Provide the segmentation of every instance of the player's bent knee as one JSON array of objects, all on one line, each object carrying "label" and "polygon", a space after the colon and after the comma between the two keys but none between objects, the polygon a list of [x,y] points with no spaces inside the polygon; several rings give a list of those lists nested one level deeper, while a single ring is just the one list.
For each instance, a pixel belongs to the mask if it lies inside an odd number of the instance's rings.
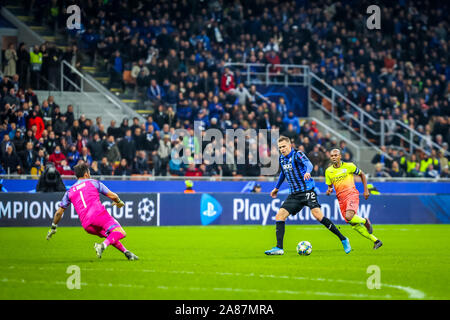
[{"label": "player's bent knee", "polygon": [[321,208],[315,208],[311,209],[311,212],[314,217],[319,221],[321,221],[322,220],[324,216],[320,209]]},{"label": "player's bent knee", "polygon": [[282,208],[281,208],[276,215],[275,219],[277,220],[275,221],[285,221],[289,215],[289,213],[286,209]]},{"label": "player's bent knee", "polygon": [[347,210],[349,211],[346,211],[345,216],[347,221],[350,221],[353,217],[355,214],[355,212],[351,210]]},{"label": "player's bent knee", "polygon": [[118,232],[122,233],[124,238],[127,236],[127,235],[123,228],[122,227],[118,227],[114,229],[113,228],[112,232]]}]

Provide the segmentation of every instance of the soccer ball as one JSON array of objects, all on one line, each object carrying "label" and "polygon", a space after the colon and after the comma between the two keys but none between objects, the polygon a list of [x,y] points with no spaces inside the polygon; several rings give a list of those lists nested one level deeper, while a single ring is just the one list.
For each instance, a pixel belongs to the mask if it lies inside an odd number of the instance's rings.
[{"label": "soccer ball", "polygon": [[312,245],[307,241],[302,241],[298,243],[297,248],[297,253],[300,255],[306,255],[306,256],[311,254],[312,250]]},{"label": "soccer ball", "polygon": [[144,198],[139,202],[138,207],[138,214],[141,220],[145,222],[147,222],[151,221],[155,213],[154,202],[148,198]]}]

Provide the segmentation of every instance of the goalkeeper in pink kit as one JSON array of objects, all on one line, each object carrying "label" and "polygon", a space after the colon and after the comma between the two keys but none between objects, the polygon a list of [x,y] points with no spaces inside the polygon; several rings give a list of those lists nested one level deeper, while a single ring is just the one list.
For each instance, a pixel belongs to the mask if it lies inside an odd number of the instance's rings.
[{"label": "goalkeeper in pink kit", "polygon": [[47,241],[56,233],[57,225],[61,219],[65,209],[72,203],[80,219],[83,228],[89,233],[106,239],[101,243],[95,243],[94,248],[97,254],[98,258],[101,258],[103,251],[110,245],[112,245],[125,254],[128,260],[138,260],[138,257],[124,247],[120,241],[127,235],[119,223],[107,211],[100,201],[100,193],[111,199],[118,208],[124,207],[124,203],[121,201],[116,193],[112,192],[102,183],[90,177],[89,165],[83,163],[74,167],[75,174],[78,180],[65,194],[59,207],[55,214],[52,226],[47,235]]}]

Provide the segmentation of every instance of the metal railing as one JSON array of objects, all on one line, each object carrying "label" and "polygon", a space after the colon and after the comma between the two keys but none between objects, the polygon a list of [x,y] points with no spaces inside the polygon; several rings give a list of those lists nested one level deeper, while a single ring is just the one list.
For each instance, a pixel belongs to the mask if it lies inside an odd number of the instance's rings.
[{"label": "metal railing", "polygon": [[[253,84],[295,86],[308,86],[308,100],[310,105],[320,109],[330,116],[333,122],[355,135],[357,139],[366,144],[381,152],[379,146],[385,146],[387,140],[391,137],[387,130],[386,120],[381,120],[377,119],[342,94],[311,71],[309,67],[304,65],[300,65],[282,64],[278,65],[254,63],[226,63],[224,66],[240,70],[242,75],[246,80],[248,85]],[[392,137],[396,138],[405,153],[412,154],[417,150],[421,150],[430,156],[430,148],[438,149],[442,148],[433,141],[429,141],[429,148],[423,146],[416,141],[428,140],[425,136],[398,120],[393,120],[399,129],[392,133]],[[445,155],[450,157],[450,152],[446,151]]]},{"label": "metal railing", "polygon": [[308,117],[307,119],[314,121],[319,125],[317,126],[322,127],[321,133],[322,132],[326,134],[327,132],[332,133],[333,137],[336,137],[337,139],[346,141],[350,148],[355,152],[355,156],[354,160],[358,163],[360,162],[361,158],[361,153],[360,146],[350,140],[348,140],[342,135],[338,132],[328,126],[327,125],[316,118],[312,117]]},{"label": "metal railing", "polygon": [[[95,92],[99,93],[103,96],[113,105],[119,110],[123,113],[128,115],[132,117],[137,117],[141,121],[145,121],[145,119],[127,105],[121,101],[114,95],[105,88],[92,77],[88,75],[85,75],[78,70],[67,62],[64,59],[61,63],[60,74],[61,87],[61,91],[67,91],[64,85],[66,80],[76,91],[83,93],[89,99],[93,102],[98,102],[87,92]],[[74,82],[74,78],[70,78],[67,74],[67,71],[79,78],[79,84]],[[89,87],[89,91],[87,90]]]},{"label": "metal railing", "polygon": [[247,83],[269,85],[283,85],[287,86],[294,85],[308,85],[308,81],[309,67],[302,65],[280,64],[274,65],[270,64],[252,63],[226,63],[225,67],[233,68],[233,70],[239,70],[242,75],[246,80]]}]

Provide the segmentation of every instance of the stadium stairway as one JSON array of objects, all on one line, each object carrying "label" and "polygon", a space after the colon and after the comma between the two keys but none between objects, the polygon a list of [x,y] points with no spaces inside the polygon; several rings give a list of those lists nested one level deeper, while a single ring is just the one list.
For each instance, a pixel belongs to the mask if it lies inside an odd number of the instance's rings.
[{"label": "stadium stairway", "polygon": [[[373,165],[371,162],[377,151],[375,148],[368,146],[349,130],[340,126],[337,122],[334,121],[320,109],[311,106],[309,109],[309,116],[316,118],[322,122],[325,126],[330,128],[341,135],[341,136],[345,137],[347,141],[351,141],[356,144],[357,144],[360,151],[360,159],[358,165],[364,172],[369,173],[373,173]],[[351,151],[355,154],[354,150]]]},{"label": "stadium stairway", "polygon": [[18,5],[16,1],[7,0],[6,3],[5,8],[9,10],[15,17],[23,23],[27,25],[30,29],[37,33],[43,40],[54,43],[58,48],[64,52],[68,45],[66,37],[62,34],[56,33],[46,24],[38,23],[33,17],[28,10],[24,9],[22,6]]},{"label": "stadium stairway", "polygon": [[[34,18],[28,10],[21,6],[14,0],[5,0],[5,8],[9,10],[13,15],[37,34],[45,41],[55,43],[58,48],[64,52],[68,47],[70,42],[67,36],[60,32],[56,32],[50,28],[47,24],[41,23],[37,23]],[[110,75],[105,70],[101,70],[92,60],[89,64],[84,63],[82,67],[83,72],[89,74],[97,81],[114,94],[124,103],[139,114],[144,117],[153,112],[152,108],[145,107],[137,98],[136,100],[134,93],[127,89],[123,90],[122,88],[114,87],[109,88]],[[88,57],[84,55],[86,61],[91,61]]]},{"label": "stadium stairway", "polygon": [[77,119],[83,114],[95,124],[96,117],[101,116],[104,126],[106,131],[109,126],[112,119],[116,120],[117,124],[116,126],[120,126],[121,121],[125,118],[130,118],[123,111],[113,105],[105,96],[100,93],[94,92],[82,93],[84,92],[60,92],[43,90],[41,91],[37,90],[33,92],[37,94],[40,103],[50,95],[54,96],[55,102],[60,106],[62,114],[65,112],[69,104],[73,105],[75,117]]}]

